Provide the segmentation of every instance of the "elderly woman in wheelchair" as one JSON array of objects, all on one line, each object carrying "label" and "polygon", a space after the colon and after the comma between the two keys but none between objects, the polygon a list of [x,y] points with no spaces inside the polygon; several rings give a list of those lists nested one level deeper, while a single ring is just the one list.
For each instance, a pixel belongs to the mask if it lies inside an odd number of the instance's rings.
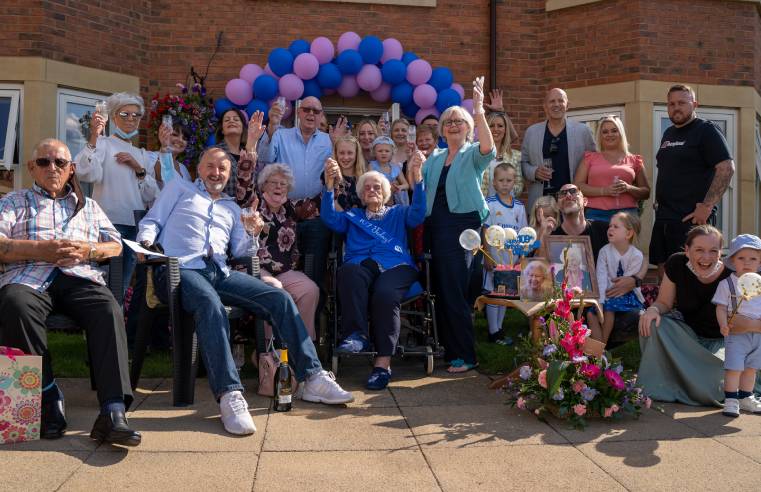
[{"label": "elderly woman in wheelchair", "polygon": [[384,389],[391,378],[390,362],[396,348],[400,332],[400,306],[403,298],[418,277],[418,273],[407,246],[407,229],[415,227],[423,222],[426,209],[426,199],[422,179],[421,167],[425,157],[418,151],[410,160],[408,179],[415,187],[411,206],[384,206],[391,195],[391,187],[386,177],[375,171],[368,172],[359,177],[356,188],[364,207],[341,212],[335,210],[334,189],[342,180],[339,165],[332,159],[327,159],[325,166],[326,192],[322,195],[321,218],[328,227],[339,234],[345,234],[344,261],[337,274],[337,290],[341,305],[342,324],[341,329],[342,342],[337,350],[341,352],[363,352],[369,349],[368,315],[373,321],[373,340],[377,354],[366,387],[372,390]]}]

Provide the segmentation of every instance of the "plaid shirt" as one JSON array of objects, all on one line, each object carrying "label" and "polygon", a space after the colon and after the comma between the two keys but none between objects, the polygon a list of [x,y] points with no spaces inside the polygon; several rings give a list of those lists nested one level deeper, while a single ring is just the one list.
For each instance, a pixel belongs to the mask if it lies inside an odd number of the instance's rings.
[{"label": "plaid shirt", "polygon": [[[88,198],[84,208],[72,220],[68,221],[76,207],[77,199],[70,187],[66,194],[54,199],[35,183],[32,188],[12,192],[0,199],[0,237],[13,240],[42,240],[65,239],[80,241],[97,242],[121,241],[121,237],[100,207],[96,202]],[[52,280],[51,274],[59,267],[48,262],[35,260],[26,260],[4,265],[4,270],[0,275],[0,287],[10,284],[22,284],[41,291],[46,290]],[[60,271],[66,274],[91,280],[101,285],[105,285],[104,272],[92,263],[83,263],[70,267],[60,267]]]}]

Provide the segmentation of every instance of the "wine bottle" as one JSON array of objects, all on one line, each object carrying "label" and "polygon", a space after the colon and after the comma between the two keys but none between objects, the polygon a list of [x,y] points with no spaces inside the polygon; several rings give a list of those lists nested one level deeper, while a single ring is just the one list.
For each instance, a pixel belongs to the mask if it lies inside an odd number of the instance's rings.
[{"label": "wine bottle", "polygon": [[275,373],[274,386],[274,399],[273,403],[275,411],[282,412],[290,411],[292,407],[292,396],[291,371],[288,362],[288,357],[287,348],[285,347],[281,350],[280,359],[280,364]]}]

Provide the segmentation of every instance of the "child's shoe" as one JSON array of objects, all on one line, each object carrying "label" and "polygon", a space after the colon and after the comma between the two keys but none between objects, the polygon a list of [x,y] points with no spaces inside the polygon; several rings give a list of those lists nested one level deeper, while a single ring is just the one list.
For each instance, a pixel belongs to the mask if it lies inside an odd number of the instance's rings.
[{"label": "child's shoe", "polygon": [[722,413],[725,416],[734,418],[739,417],[740,403],[738,399],[734,398],[725,398],[724,409]]},{"label": "child's shoe", "polygon": [[739,400],[739,409],[747,412],[754,413],[761,413],[761,402],[755,396],[754,394],[743,399]]}]

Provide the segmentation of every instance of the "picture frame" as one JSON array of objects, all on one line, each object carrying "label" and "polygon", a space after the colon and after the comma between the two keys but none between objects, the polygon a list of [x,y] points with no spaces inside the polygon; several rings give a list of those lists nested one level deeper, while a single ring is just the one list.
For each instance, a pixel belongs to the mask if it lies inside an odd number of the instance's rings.
[{"label": "picture frame", "polygon": [[[573,236],[553,235],[546,238],[548,246],[548,258],[554,271],[554,280],[556,285],[560,286],[567,275],[569,279],[566,288],[571,289],[579,286],[582,290],[583,297],[595,299],[599,298],[599,293],[595,267],[595,261],[590,238],[586,236]],[[566,248],[568,251],[567,260],[568,266],[564,269],[564,257]]]},{"label": "picture frame", "polygon": [[520,300],[523,302],[542,302],[553,296],[553,280],[551,266],[550,262],[546,258],[540,257],[533,257],[529,258],[523,257],[521,261],[520,294]]}]

